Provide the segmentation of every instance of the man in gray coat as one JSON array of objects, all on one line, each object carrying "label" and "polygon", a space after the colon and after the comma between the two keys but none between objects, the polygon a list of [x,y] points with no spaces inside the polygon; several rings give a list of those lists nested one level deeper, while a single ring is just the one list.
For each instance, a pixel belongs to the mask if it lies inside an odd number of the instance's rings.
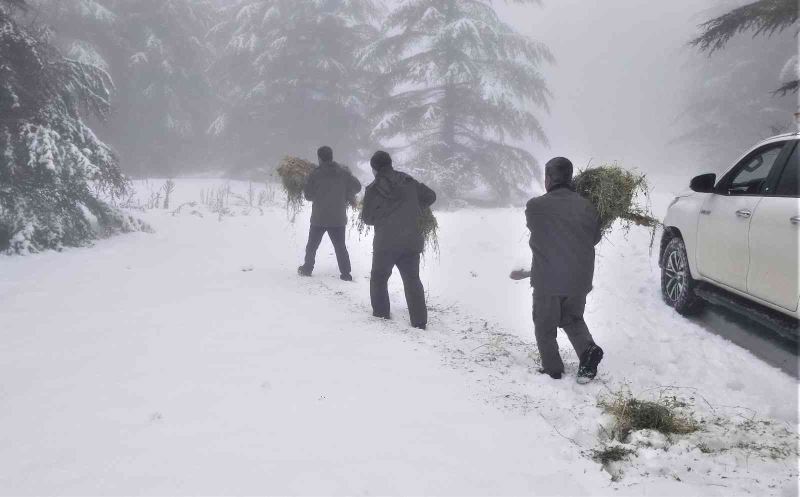
[{"label": "man in gray coat", "polygon": [[424,330],[427,325],[427,312],[424,290],[419,274],[420,257],[424,247],[424,241],[420,226],[420,217],[423,209],[430,207],[437,198],[433,190],[406,174],[393,169],[391,156],[383,151],[378,151],[370,158],[375,179],[365,190],[362,218],[365,224],[374,226],[373,255],[370,283],[370,293],[374,316],[390,320],[390,303],[388,291],[388,281],[395,265],[402,278],[412,326]]},{"label": "man in gray coat", "polygon": [[303,276],[311,276],[315,263],[315,256],[323,237],[327,232],[334,248],[340,272],[340,278],[345,281],[352,281],[350,260],[345,241],[347,218],[346,211],[348,200],[353,198],[361,189],[361,184],[348,169],[333,161],[333,153],[331,147],[323,146],[318,149],[319,166],[310,174],[304,189],[305,198],[312,203],[311,223],[304,264],[298,268],[298,273]]},{"label": "man in gray coat", "polygon": [[[599,214],[589,201],[572,190],[573,165],[567,158],[557,157],[546,163],[545,176],[546,195],[529,200],[526,209],[527,225],[531,232],[530,241],[533,257],[530,277],[533,290],[533,317],[536,338],[542,365],[540,372],[559,380],[564,370],[557,343],[557,328],[563,328],[579,358],[578,383],[587,383],[595,377],[603,352],[595,343],[584,320],[584,312],[587,296],[592,288],[595,258],[595,247],[601,239],[601,226]],[[511,277],[518,277],[524,273],[516,272]]]}]

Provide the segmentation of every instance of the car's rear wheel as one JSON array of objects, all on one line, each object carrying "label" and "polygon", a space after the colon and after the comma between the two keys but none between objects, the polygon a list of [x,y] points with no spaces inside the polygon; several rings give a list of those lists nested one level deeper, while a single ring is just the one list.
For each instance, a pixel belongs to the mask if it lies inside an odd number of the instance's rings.
[{"label": "car's rear wheel", "polygon": [[662,295],[666,303],[676,309],[680,314],[687,315],[695,314],[701,310],[703,305],[702,299],[695,294],[696,281],[691,277],[686,249],[684,242],[680,237],[674,237],[667,245],[663,253],[661,281]]}]

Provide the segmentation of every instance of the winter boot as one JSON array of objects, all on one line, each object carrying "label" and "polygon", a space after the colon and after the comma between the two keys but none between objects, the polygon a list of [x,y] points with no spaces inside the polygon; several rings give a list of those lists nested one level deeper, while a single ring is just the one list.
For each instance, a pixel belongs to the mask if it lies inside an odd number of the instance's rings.
[{"label": "winter boot", "polygon": [[584,384],[588,383],[595,378],[597,372],[597,368],[603,357],[603,350],[595,344],[593,344],[581,355],[577,377],[577,384]]},{"label": "winter boot", "polygon": [[562,373],[548,373],[545,369],[541,368],[537,371],[541,374],[546,374],[550,376],[551,378],[556,380],[561,379],[562,375]]},{"label": "winter boot", "polygon": [[298,269],[298,274],[301,276],[309,277],[313,274],[312,273],[313,270],[308,268],[304,265],[301,265]]},{"label": "winter boot", "polygon": [[340,279],[343,281],[352,282],[353,280],[352,275],[348,273],[346,274],[342,274],[340,275]]}]

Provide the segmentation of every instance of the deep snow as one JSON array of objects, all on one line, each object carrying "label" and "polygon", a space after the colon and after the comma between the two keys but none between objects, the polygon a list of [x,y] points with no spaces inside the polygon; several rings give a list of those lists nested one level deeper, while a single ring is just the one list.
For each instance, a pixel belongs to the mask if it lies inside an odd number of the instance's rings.
[{"label": "deep snow", "polygon": [[[368,292],[370,240],[350,231],[349,243],[356,282],[340,282],[330,243],[324,240],[313,279],[295,276],[307,234],[307,210],[290,224],[278,199],[261,211],[240,206],[231,194],[232,215],[214,216],[205,205],[185,206],[176,216],[162,209],[138,213],[156,229],[102,241],[92,248],[0,259],[0,403],[0,492],[4,494],[288,494],[785,495],[797,495],[797,381],[733,344],[680,317],[660,301],[656,258],[644,229],[613,233],[599,248],[597,275],[586,313],[591,330],[606,352],[597,381],[585,387],[573,383],[577,362],[564,336],[560,338],[568,375],[559,382],[537,374],[527,283],[508,280],[508,271],[528,262],[527,232],[520,208],[439,212],[441,256],[427,255],[423,277],[432,311],[427,333],[409,328],[398,275],[392,279],[393,322],[378,321],[370,316]],[[694,417],[705,421],[703,431],[668,441],[656,434],[638,433],[631,445],[638,454],[605,469],[590,459],[588,451],[602,445],[609,420],[596,405],[599,398],[626,388],[642,399],[675,395],[689,404]],[[171,207],[198,201],[227,182],[220,180],[178,180]],[[143,203],[161,182],[137,183]],[[246,197],[247,184],[232,182],[232,192]],[[656,192],[657,211],[670,197]]]}]

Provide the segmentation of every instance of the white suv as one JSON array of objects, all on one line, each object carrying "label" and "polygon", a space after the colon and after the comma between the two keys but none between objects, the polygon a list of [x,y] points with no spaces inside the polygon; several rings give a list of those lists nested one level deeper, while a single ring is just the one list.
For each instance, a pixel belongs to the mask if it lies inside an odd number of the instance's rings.
[{"label": "white suv", "polygon": [[800,246],[800,207],[798,170],[800,147],[800,132],[773,137],[761,142],[751,149],[718,179],[716,174],[706,174],[693,178],[690,185],[692,191],[675,198],[670,205],[665,219],[660,251],[660,264],[662,271],[662,292],[665,302],[683,314],[698,312],[705,299],[746,313],[750,317],[779,330],[795,334],[800,313],[800,266],[798,261]]}]

